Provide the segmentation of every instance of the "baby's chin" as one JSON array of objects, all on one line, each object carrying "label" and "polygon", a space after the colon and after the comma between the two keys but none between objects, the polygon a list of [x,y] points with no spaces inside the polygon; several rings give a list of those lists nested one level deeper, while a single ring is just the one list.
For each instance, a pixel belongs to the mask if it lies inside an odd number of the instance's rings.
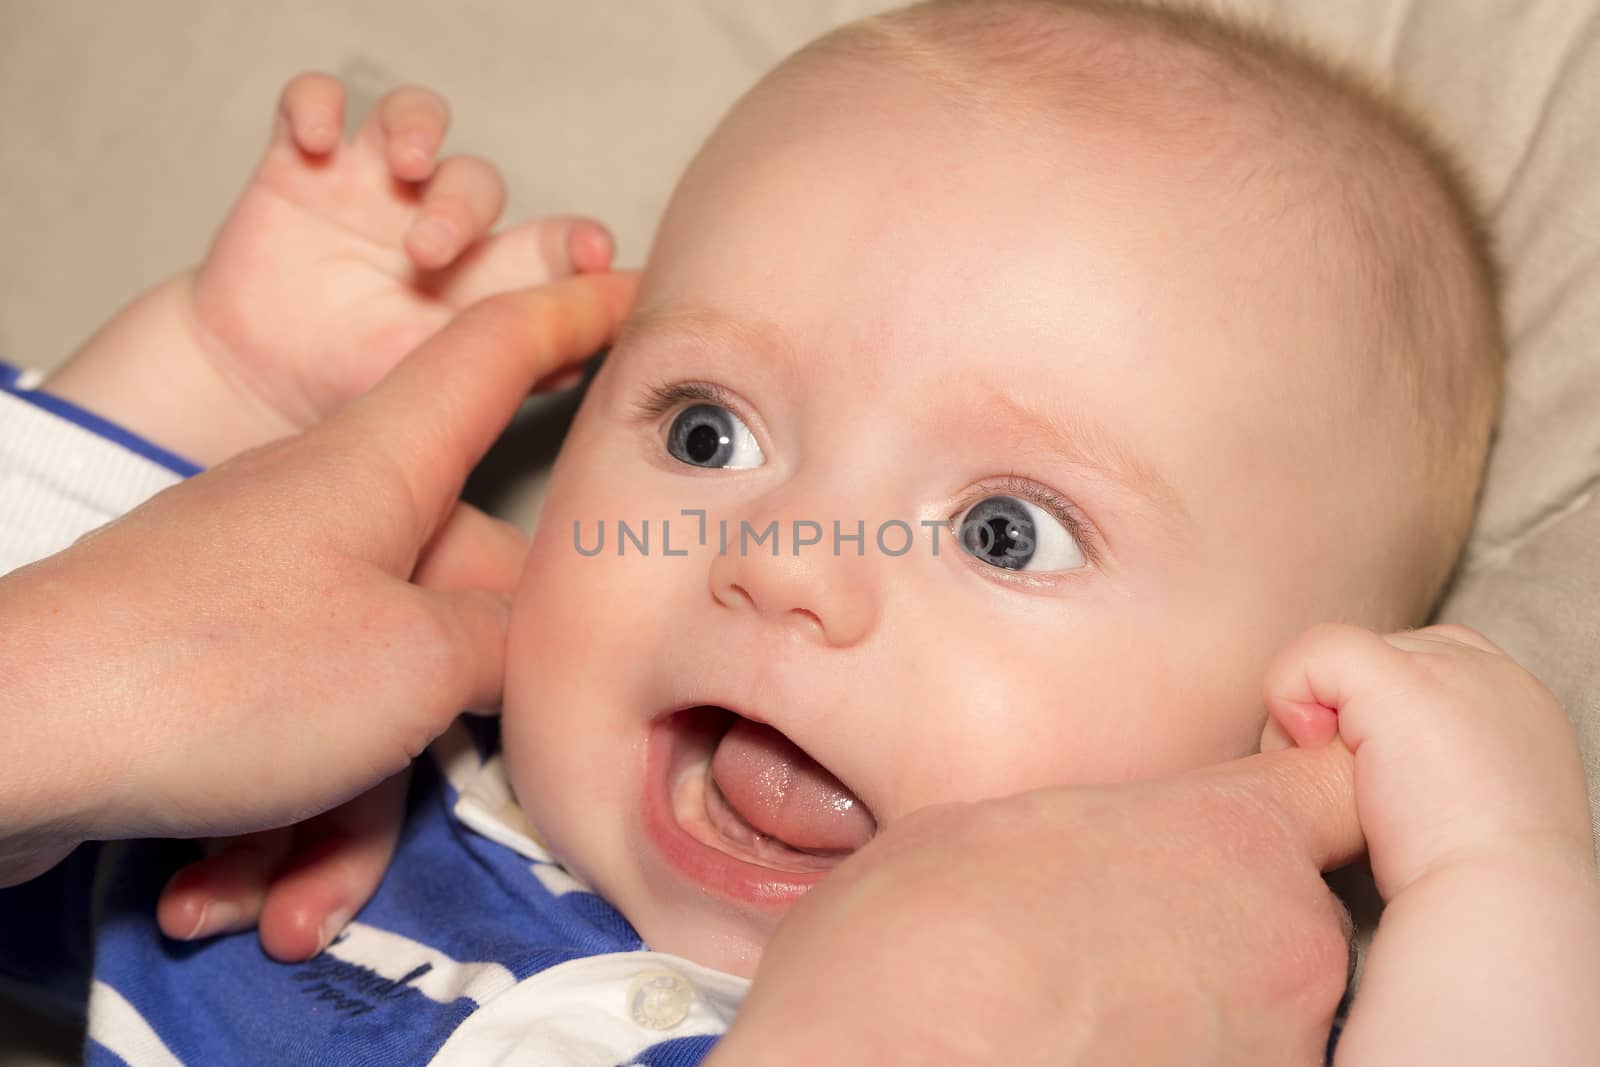
[{"label": "baby's chin", "polygon": [[603,829],[589,821],[564,818],[575,813],[552,810],[542,802],[551,799],[536,790],[527,793],[517,787],[519,765],[507,752],[510,779],[528,830],[550,856],[617,910],[639,935],[648,950],[674,955],[713,969],[744,978],[753,977],[764,949],[787,909],[766,908],[748,913],[714,897],[661,864],[654,864],[629,833]]},{"label": "baby's chin", "polygon": [[[739,977],[752,978],[765,948],[786,911],[743,914],[706,895],[691,885],[677,884],[662,892],[651,890],[650,875],[633,866],[620,870],[586,869],[583,863],[564,858],[559,849],[551,848],[552,855],[579,878],[592,887],[625,918],[641,938],[647,950],[669,954]],[[604,862],[598,857],[591,857],[599,867]]]},{"label": "baby's chin", "polygon": [[768,942],[792,906],[767,904],[752,908],[723,899],[651,854],[647,845],[624,856],[591,856],[597,869],[587,873],[582,863],[568,867],[597,889],[631,924],[649,950],[668,953],[735,976],[752,977]]},{"label": "baby's chin", "polygon": [[753,978],[771,931],[753,931],[743,924],[720,921],[716,917],[702,915],[690,916],[662,912],[633,916],[623,913],[636,928],[648,949],[681,957],[710,968],[744,978]]}]

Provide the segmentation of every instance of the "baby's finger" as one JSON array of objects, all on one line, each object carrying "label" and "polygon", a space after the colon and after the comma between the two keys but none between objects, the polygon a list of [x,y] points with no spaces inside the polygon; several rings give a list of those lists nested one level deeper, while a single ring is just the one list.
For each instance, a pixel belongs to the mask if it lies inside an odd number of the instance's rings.
[{"label": "baby's finger", "polygon": [[158,926],[167,937],[187,941],[248,928],[259,918],[270,881],[287,856],[292,842],[292,830],[283,828],[224,840],[218,852],[177,871],[163,889],[157,905]]},{"label": "baby's finger", "polygon": [[300,150],[312,155],[325,155],[337,147],[343,126],[344,93],[341,83],[332,76],[317,72],[299,74],[286,85],[280,97],[275,139],[283,139]]},{"label": "baby's finger", "polygon": [[610,270],[615,254],[615,241],[608,228],[597,221],[585,218],[563,219],[568,225],[565,247],[571,269],[577,273],[594,273]]},{"label": "baby's finger", "polygon": [[1506,656],[1504,650],[1477,631],[1458,624],[1439,624],[1418,629],[1387,635],[1386,640],[1395,647],[1417,649],[1426,643],[1439,641],[1461,644],[1493,655]]},{"label": "baby's finger", "polygon": [[616,248],[610,231],[598,221],[584,217],[551,217],[518,224],[467,249],[452,265],[425,283],[432,292],[453,306],[464,307],[499,292],[542,284],[577,273],[601,273],[609,268]]},{"label": "baby's finger", "polygon": [[260,914],[260,940],[267,955],[284,962],[297,962],[319,953],[372,897],[392,858],[402,822],[409,771],[387,780],[374,789],[300,827],[300,845],[271,886]]},{"label": "baby's finger", "polygon": [[490,162],[476,157],[454,156],[444,161],[425,188],[418,213],[404,240],[404,247],[417,266],[425,270],[445,268],[466,246],[483,238],[503,210],[506,194],[504,178]]},{"label": "baby's finger", "polygon": [[506,594],[512,593],[519,578],[528,545],[528,538],[512,524],[490,516],[469,504],[458,504],[424,550],[412,579],[417,584],[437,590],[475,589]]},{"label": "baby's finger", "polygon": [[1375,686],[1402,666],[1405,653],[1372,631],[1346,624],[1323,624],[1308,629],[1279,654],[1267,671],[1263,694],[1270,715],[1288,737],[1301,747],[1317,747],[1343,732],[1346,743],[1354,751],[1360,738],[1351,736],[1348,722],[1341,722],[1340,711],[1354,699],[1356,686]]},{"label": "baby's finger", "polygon": [[401,181],[422,182],[433,173],[435,160],[449,123],[449,108],[442,97],[430,90],[415,86],[403,86],[385,95],[365,121],[356,138],[385,159],[391,173]]}]

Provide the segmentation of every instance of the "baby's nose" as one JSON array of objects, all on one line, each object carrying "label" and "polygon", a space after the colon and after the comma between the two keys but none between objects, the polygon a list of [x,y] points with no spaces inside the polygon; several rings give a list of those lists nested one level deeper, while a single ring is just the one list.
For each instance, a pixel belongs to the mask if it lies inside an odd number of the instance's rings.
[{"label": "baby's nose", "polygon": [[802,630],[810,637],[834,647],[851,647],[866,638],[878,621],[880,596],[864,555],[871,546],[851,539],[856,524],[840,523],[843,539],[836,539],[828,522],[764,518],[760,526],[744,521],[737,532],[730,522],[727,544],[715,556],[710,571],[710,593],[720,605],[735,610],[752,610],[769,624]]}]

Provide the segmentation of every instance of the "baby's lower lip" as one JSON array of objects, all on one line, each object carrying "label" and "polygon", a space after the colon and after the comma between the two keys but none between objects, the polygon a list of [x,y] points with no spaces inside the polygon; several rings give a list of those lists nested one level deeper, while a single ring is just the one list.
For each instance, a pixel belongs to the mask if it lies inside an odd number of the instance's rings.
[{"label": "baby's lower lip", "polygon": [[699,887],[736,904],[775,911],[785,910],[826,875],[839,858],[816,858],[797,853],[757,862],[750,845],[728,839],[716,829],[705,810],[705,768],[717,740],[725,730],[730,713],[694,709],[664,717],[653,724],[648,743],[642,817],[645,834],[653,848],[677,873]]}]

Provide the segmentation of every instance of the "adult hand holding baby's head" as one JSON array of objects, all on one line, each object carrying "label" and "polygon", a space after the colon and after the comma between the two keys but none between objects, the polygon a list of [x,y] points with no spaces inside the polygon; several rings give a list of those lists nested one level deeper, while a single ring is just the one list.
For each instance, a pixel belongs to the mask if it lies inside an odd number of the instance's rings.
[{"label": "adult hand holding baby's head", "polygon": [[1329,746],[1260,755],[1170,778],[1109,786],[1057,787],[978,803],[930,807],[892,825],[797,903],[765,950],[751,993],[711,1062],[743,1065],[929,1063],[1321,1065],[1331,1021],[1348,975],[1348,916],[1319,875],[1354,858],[1361,846],[1348,751]]},{"label": "adult hand holding baby's head", "polygon": [[[172,488],[64,552],[0,578],[0,673],[7,677],[0,741],[9,763],[0,783],[0,879],[16,882],[46,868],[83,839],[159,835],[196,836],[237,833],[283,825],[328,809],[399,772],[463,708],[496,703],[502,674],[505,590],[488,588],[480,551],[504,555],[504,532],[455,502],[464,479],[534,384],[605,344],[633,297],[631,275],[588,275],[480,302],[429,340],[370,393],[304,435],[270,443]],[[420,567],[430,571],[428,589],[408,580]]]}]

